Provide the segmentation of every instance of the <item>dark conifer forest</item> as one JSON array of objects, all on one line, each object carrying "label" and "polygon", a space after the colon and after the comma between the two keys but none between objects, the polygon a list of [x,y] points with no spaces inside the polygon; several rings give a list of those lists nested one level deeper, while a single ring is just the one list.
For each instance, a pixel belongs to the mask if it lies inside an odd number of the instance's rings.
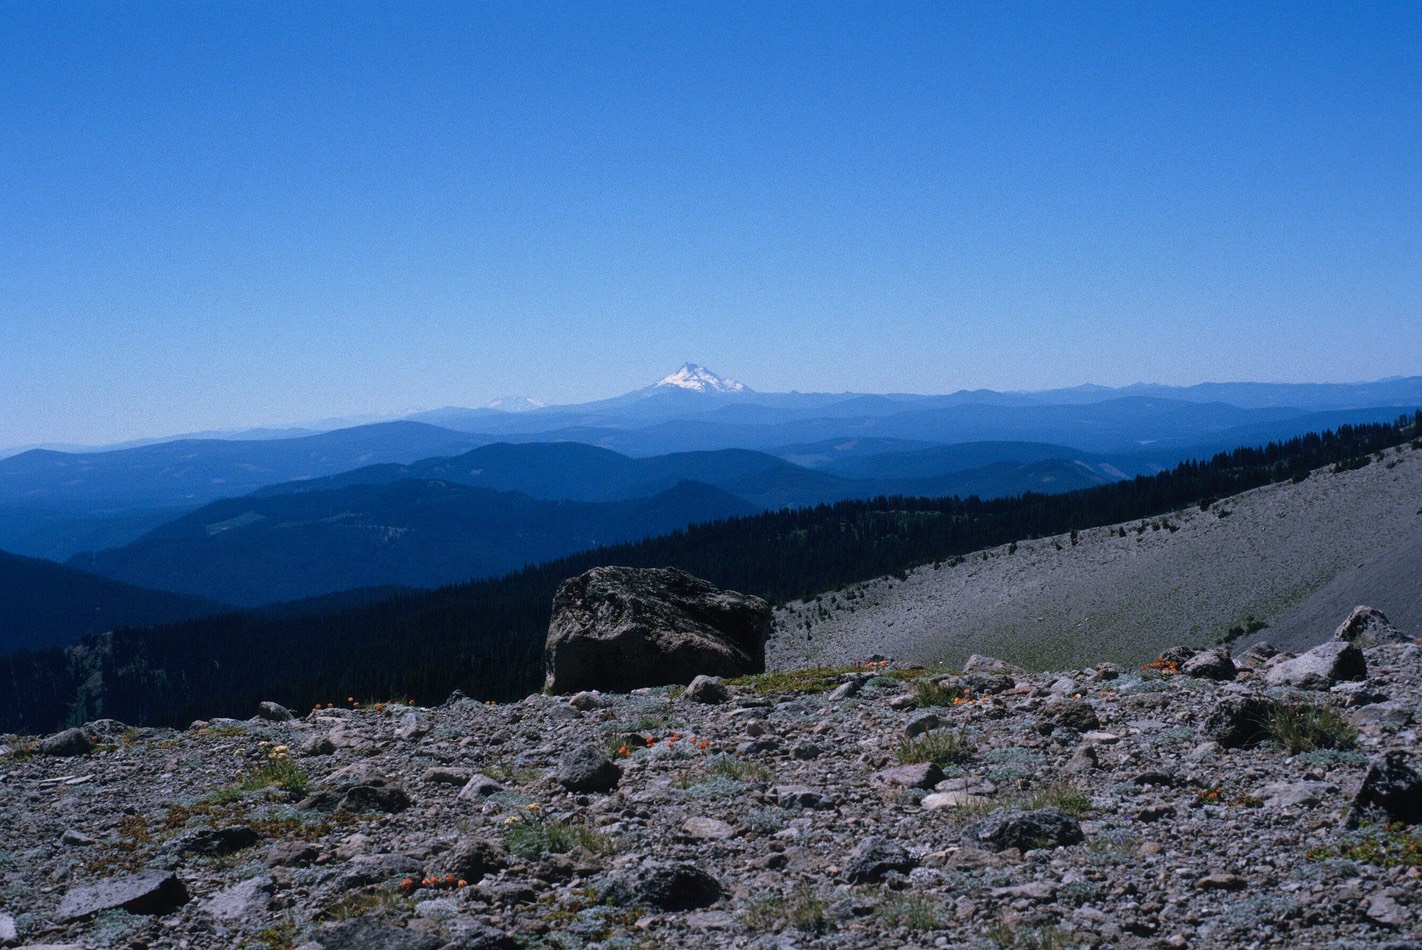
[{"label": "dark conifer forest", "polygon": [[1306,479],[1318,467],[1352,468],[1368,464],[1376,453],[1422,435],[1421,411],[1390,424],[1359,425],[1219,454],[1206,461],[1188,461],[1160,474],[1059,495],[1028,494],[1009,499],[880,497],[709,522],[643,541],[592,550],[493,579],[395,596],[334,611],[287,614],[238,612],[159,627],[124,629],[88,638],[83,646],[13,654],[0,659],[0,730],[35,733],[98,718],[115,718],[130,724],[184,726],[196,718],[251,716],[259,701],[273,699],[300,711],[318,703],[408,698],[420,704],[437,704],[457,688],[476,699],[514,700],[542,687],[542,649],[554,591],[562,581],[597,565],[674,566],[728,587],[782,602],[1011,542],[1166,515],[1275,482]]}]

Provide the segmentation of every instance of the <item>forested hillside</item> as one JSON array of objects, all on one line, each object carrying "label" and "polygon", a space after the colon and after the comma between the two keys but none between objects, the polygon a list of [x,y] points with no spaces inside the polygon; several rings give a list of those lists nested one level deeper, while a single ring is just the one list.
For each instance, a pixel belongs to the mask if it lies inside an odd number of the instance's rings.
[{"label": "forested hillside", "polygon": [[725,586],[782,601],[1013,541],[1158,516],[1274,482],[1306,479],[1312,469],[1327,465],[1345,468],[1369,465],[1374,453],[1422,435],[1422,411],[1389,424],[1363,425],[1220,454],[1206,462],[1185,462],[1168,472],[1063,495],[1026,495],[1016,499],[877,498],[713,522],[633,544],[601,548],[496,579],[406,596],[342,611],[282,619],[236,614],[159,628],[119,631],[81,651],[19,654],[1,660],[0,729],[36,731],[103,716],[134,722],[184,725],[193,718],[217,715],[249,716],[259,700],[272,699],[297,707],[328,701],[408,696],[422,703],[437,702],[455,688],[483,698],[511,699],[537,689],[541,682],[541,652],[553,592],[561,581],[596,565],[676,566]]},{"label": "forested hillside", "polygon": [[22,648],[38,649],[78,642],[82,637],[122,626],[168,623],[221,612],[229,608],[223,603],[133,586],[49,562],[0,551],[0,654]]}]

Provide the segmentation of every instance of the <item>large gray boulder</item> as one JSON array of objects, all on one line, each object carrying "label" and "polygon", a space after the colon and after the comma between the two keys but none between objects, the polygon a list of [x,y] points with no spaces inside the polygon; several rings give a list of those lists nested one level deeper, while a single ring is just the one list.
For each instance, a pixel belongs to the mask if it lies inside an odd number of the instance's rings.
[{"label": "large gray boulder", "polygon": [[1270,686],[1285,686],[1300,689],[1326,690],[1340,682],[1367,679],[1366,661],[1362,649],[1349,641],[1328,641],[1293,659],[1281,662],[1269,669],[1265,675],[1266,681]]},{"label": "large gray boulder", "polygon": [[647,686],[687,684],[700,674],[729,677],[764,671],[765,642],[771,629],[771,608],[761,598],[724,590],[680,570],[601,567],[564,582],[556,593],[546,646],[546,690],[555,694],[594,689],[621,692]]}]

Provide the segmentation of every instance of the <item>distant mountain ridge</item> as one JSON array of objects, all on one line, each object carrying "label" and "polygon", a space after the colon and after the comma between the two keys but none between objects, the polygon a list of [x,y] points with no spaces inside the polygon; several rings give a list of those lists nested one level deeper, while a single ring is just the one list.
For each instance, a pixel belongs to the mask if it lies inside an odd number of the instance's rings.
[{"label": "distant mountain ridge", "polygon": [[35,450],[0,460],[0,549],[53,559],[64,559],[81,550],[109,547],[126,542],[190,509],[220,498],[243,495],[268,484],[327,475],[378,462],[399,462],[462,451],[484,441],[472,435],[416,422],[400,421],[374,424],[299,437],[261,440],[180,440],[106,452],[70,453]]},{"label": "distant mountain ridge", "polygon": [[[766,469],[745,484],[721,488],[761,505],[815,503],[867,491],[972,492],[989,496],[1084,485],[1076,475],[1107,478],[1147,473],[1242,444],[1263,443],[1342,424],[1388,422],[1402,409],[1422,407],[1422,376],[1353,384],[1208,383],[1193,387],[1079,387],[1035,393],[960,392],[946,395],[758,392],[691,362],[655,383],[618,397],[570,406],[509,405],[527,411],[447,408],[388,422],[295,437],[171,441],[106,452],[27,452],[0,460],[0,549],[55,559],[122,545],[202,504],[296,480],[323,478],[374,465],[407,465],[496,443],[578,442],[635,457],[743,449],[780,457],[810,471],[781,470],[779,482]],[[800,446],[848,442],[924,448],[968,443],[1049,444],[1064,447],[1053,457],[1086,465],[1034,471],[1048,460],[1033,449],[984,461],[980,479],[954,479],[962,468],[896,470],[912,464],[888,451],[864,451],[852,471],[831,466],[838,452],[802,454]],[[707,481],[693,469],[679,477]]]}]

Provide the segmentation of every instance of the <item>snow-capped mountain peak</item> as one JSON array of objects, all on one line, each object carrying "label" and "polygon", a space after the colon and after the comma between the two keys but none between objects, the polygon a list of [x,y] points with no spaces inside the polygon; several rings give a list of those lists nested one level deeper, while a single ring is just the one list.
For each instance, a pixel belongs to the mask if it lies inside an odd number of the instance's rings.
[{"label": "snow-capped mountain peak", "polygon": [[498,398],[487,404],[485,408],[508,412],[524,412],[545,407],[545,403],[540,400],[523,396],[514,395]]},{"label": "snow-capped mountain peak", "polygon": [[668,387],[704,393],[739,393],[750,392],[745,386],[732,379],[722,377],[697,364],[688,362],[675,372],[658,381],[652,388],[657,389]]}]

